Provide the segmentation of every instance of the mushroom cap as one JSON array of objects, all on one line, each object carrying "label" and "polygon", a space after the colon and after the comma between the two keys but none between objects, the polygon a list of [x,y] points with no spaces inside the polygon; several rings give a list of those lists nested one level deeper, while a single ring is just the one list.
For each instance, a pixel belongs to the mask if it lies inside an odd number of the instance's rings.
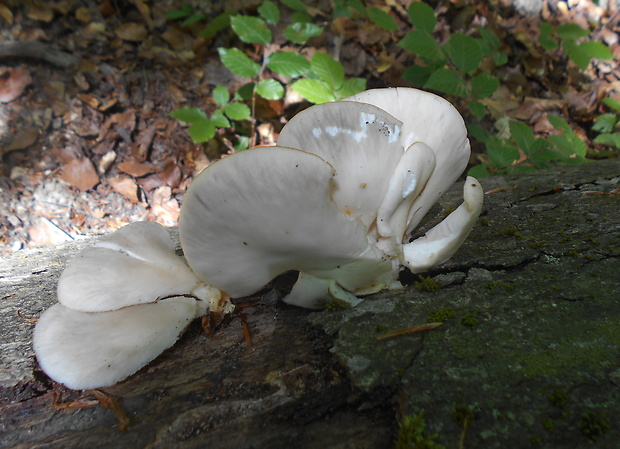
[{"label": "mushroom cap", "polygon": [[[165,228],[155,222],[136,222],[122,228],[96,243],[95,247],[84,250],[73,259],[62,273],[59,279],[57,291],[59,302],[71,309],[88,312],[97,312],[113,310],[132,305],[151,302],[158,298],[178,294],[186,294],[203,284],[180,257],[174,253],[175,247]],[[209,293],[219,297],[219,292],[211,289]]]},{"label": "mushroom cap", "polygon": [[189,264],[202,280],[223,290],[233,297],[241,297],[254,293],[276,276],[288,270],[309,271],[346,264],[365,251],[368,246],[365,227],[361,221],[342,214],[332,199],[334,168],[318,156],[291,148],[275,147],[260,147],[234,154],[218,161],[203,171],[191,184],[182,206],[179,225],[182,247]]},{"label": "mushroom cap", "polygon": [[380,108],[369,104],[341,101],[313,106],[295,115],[283,128],[278,139],[278,145],[298,149],[317,155],[332,165],[336,171],[334,178],[336,189],[333,194],[333,200],[346,215],[357,217],[369,228],[376,218],[378,208],[385,194],[392,174],[403,154],[404,150],[399,140],[402,123]]},{"label": "mushroom cap", "polygon": [[448,260],[458,249],[469,234],[478,218],[482,208],[484,194],[480,184],[474,177],[467,177],[463,189],[464,203],[441,222],[430,230],[423,236],[410,243],[403,245],[404,263],[413,273],[419,273]]},{"label": "mushroom cap", "polygon": [[150,304],[144,304],[107,312],[89,313],[72,310],[60,304],[56,304],[44,312],[37,323],[34,332],[34,349],[41,368],[48,376],[72,389],[89,389],[110,386],[133,374],[175,343],[178,338],[192,320],[207,313],[207,303],[185,297],[174,297]]},{"label": "mushroom cap", "polygon": [[423,142],[434,151],[436,158],[436,166],[420,196],[415,201],[411,208],[407,233],[413,230],[432,206],[458,178],[466,167],[470,154],[470,146],[464,121],[452,104],[437,95],[417,89],[397,88],[374,89],[365,91],[342,100],[373,104],[403,122],[399,140],[405,149],[417,142]]}]

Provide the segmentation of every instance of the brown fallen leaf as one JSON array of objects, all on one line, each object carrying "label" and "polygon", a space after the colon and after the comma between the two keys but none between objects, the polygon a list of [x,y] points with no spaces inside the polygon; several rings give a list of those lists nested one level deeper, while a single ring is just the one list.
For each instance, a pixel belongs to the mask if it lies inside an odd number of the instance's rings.
[{"label": "brown fallen leaf", "polygon": [[11,10],[6,6],[2,4],[0,4],[0,17],[1,17],[6,21],[8,25],[12,25],[14,20],[14,16]]},{"label": "brown fallen leaf", "polygon": [[161,169],[155,165],[149,162],[139,162],[134,159],[129,159],[118,164],[119,170],[136,178],[141,177],[160,171]]},{"label": "brown fallen leaf", "polygon": [[90,190],[100,182],[94,166],[90,160],[86,158],[76,158],[62,166],[61,178],[67,182],[72,186],[84,191]]},{"label": "brown fallen leaf", "polygon": [[22,130],[17,134],[9,145],[0,151],[0,155],[13,151],[25,149],[29,147],[36,142],[39,135],[38,129],[34,128],[27,128]]},{"label": "brown fallen leaf", "polygon": [[113,190],[122,195],[131,202],[138,203],[140,202],[141,193],[138,186],[135,181],[130,178],[126,177],[113,177],[106,179],[113,189]]},{"label": "brown fallen leaf", "polygon": [[124,40],[132,42],[140,42],[144,40],[147,36],[148,32],[144,25],[132,22],[127,23],[123,24],[116,28],[115,33],[118,37]]},{"label": "brown fallen leaf", "polygon": [[44,22],[51,22],[53,18],[54,14],[50,7],[41,3],[33,4],[27,13],[27,17],[33,20]]},{"label": "brown fallen leaf", "polygon": [[8,103],[21,96],[27,86],[32,83],[32,78],[29,71],[22,68],[16,68],[14,69],[10,69],[0,76],[0,103]]}]

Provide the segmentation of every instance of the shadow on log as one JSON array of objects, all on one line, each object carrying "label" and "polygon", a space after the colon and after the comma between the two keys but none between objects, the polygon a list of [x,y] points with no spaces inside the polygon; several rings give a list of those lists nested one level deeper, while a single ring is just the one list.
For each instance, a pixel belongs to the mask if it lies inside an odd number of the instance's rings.
[{"label": "shadow on log", "polygon": [[[55,302],[55,284],[66,262],[90,241],[21,251],[4,257],[0,263],[0,391],[0,447],[219,448],[392,448],[401,414],[416,414],[424,410],[427,434],[438,434],[436,442],[448,448],[592,447],[615,448],[620,438],[616,417],[620,415],[620,230],[619,211],[620,162],[604,161],[514,177],[498,177],[481,180],[487,194],[481,220],[459,252],[447,263],[426,274],[433,278],[422,283],[418,277],[403,273],[405,289],[372,295],[355,309],[315,312],[290,307],[278,301],[292,284],[290,275],[278,279],[260,297],[261,305],[244,310],[253,338],[253,348],[247,346],[239,318],[233,317],[222,325],[213,339],[201,333],[197,322],[191,326],[178,343],[138,373],[104,392],[118,399],[131,423],[123,432],[114,413],[96,403],[93,391],[75,392],[49,380],[35,362],[31,342],[34,324],[23,318],[35,317]],[[376,338],[385,332],[442,320],[444,325],[426,333],[405,335],[381,341]],[[440,216],[460,204],[461,186],[456,186],[434,210]]]}]

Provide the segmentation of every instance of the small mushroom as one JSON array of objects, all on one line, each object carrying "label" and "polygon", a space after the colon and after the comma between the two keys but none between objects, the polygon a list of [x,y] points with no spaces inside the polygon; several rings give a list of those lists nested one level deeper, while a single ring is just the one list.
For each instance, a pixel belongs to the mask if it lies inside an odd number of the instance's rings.
[{"label": "small mushroom", "polygon": [[465,168],[470,150],[462,118],[450,103],[434,95],[414,89],[399,88],[369,91],[343,101],[314,106],[293,117],[281,131],[277,147],[253,149],[227,157],[206,169],[191,185],[181,210],[180,225],[181,242],[189,264],[202,279],[236,297],[252,294],[279,274],[289,270],[300,270],[298,281],[284,301],[306,307],[320,307],[334,299],[350,305],[359,303],[357,296],[400,286],[397,279],[402,264],[418,271],[444,261],[454,253],[468,234],[481,210],[483,193],[479,184],[471,177],[465,186],[465,204],[421,239],[409,244],[407,235]]},{"label": "small mushroom", "polygon": [[73,389],[97,388],[112,385],[136,372],[173,344],[192,320],[208,313],[231,313],[234,307],[221,292],[200,280],[180,257],[174,253],[175,247],[166,230],[158,224],[149,222],[138,222],[124,227],[77,255],[62,273],[58,285],[58,303],[44,312],[37,323],[34,332],[34,348],[40,367],[53,379]]}]

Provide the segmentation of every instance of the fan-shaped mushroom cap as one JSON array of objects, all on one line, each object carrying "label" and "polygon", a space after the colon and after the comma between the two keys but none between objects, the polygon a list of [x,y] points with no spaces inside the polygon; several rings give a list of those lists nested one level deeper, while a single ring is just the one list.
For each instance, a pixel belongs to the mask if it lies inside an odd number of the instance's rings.
[{"label": "fan-shaped mushroom cap", "polygon": [[453,105],[439,96],[413,88],[387,88],[368,90],[345,99],[341,101],[352,101],[372,104],[382,109],[403,122],[400,138],[401,144],[406,148],[417,142],[423,142],[434,151],[436,158],[436,166],[422,193],[416,200],[411,209],[407,233],[412,231],[432,206],[457,179],[466,167],[470,154],[470,146],[464,121]]},{"label": "fan-shaped mushroom cap", "polygon": [[318,156],[290,148],[274,147],[261,147],[231,155],[211,165],[192,182],[182,206],[179,227],[184,254],[193,270],[206,282],[223,290],[233,297],[243,297],[255,292],[276,276],[288,270],[309,271],[346,264],[364,252],[368,246],[365,227],[360,221],[342,214],[332,199],[334,169]]},{"label": "fan-shaped mushroom cap", "polygon": [[367,104],[341,101],[313,106],[294,116],[283,128],[278,139],[278,145],[298,149],[317,155],[332,165],[336,171],[334,181],[337,187],[333,194],[333,200],[345,214],[359,218],[369,228],[376,218],[377,210],[387,189],[392,174],[403,154],[404,150],[399,140],[402,123],[380,108]]},{"label": "fan-shaped mushroom cap", "polygon": [[95,247],[84,250],[73,259],[61,274],[57,290],[59,302],[69,308],[81,311],[96,312],[113,310],[132,305],[151,302],[158,298],[178,294],[188,294],[194,291],[203,299],[213,296],[216,303],[220,297],[220,292],[201,282],[183,260],[174,253],[175,246],[164,227],[154,222],[136,222],[122,228],[96,243]]},{"label": "fan-shaped mushroom cap", "polygon": [[404,264],[414,273],[419,273],[446,261],[457,251],[472,229],[482,209],[484,193],[480,184],[474,177],[467,177],[463,188],[464,203],[441,222],[423,236],[408,244],[403,245],[404,257]]},{"label": "fan-shaped mushroom cap", "polygon": [[37,323],[34,333],[34,349],[40,365],[47,375],[73,389],[90,389],[112,385],[136,372],[176,342],[182,332],[192,320],[207,313],[208,307],[206,302],[184,297],[174,297],[150,304],[145,304],[107,312],[89,313],[72,310],[60,304],[56,304],[44,312]]}]

